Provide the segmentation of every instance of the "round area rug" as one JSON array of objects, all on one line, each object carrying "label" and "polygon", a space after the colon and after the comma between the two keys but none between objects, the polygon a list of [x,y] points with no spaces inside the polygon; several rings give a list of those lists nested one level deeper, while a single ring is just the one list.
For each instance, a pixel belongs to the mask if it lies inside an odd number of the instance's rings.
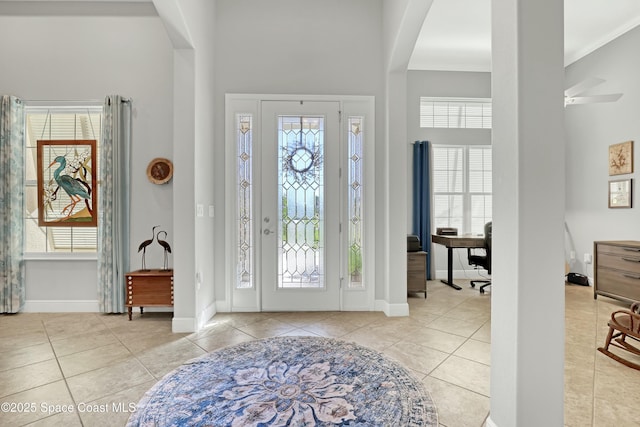
[{"label": "round area rug", "polygon": [[128,422],[128,426],[385,426],[437,426],[437,412],[428,392],[406,369],[378,352],[350,342],[318,337],[276,337],[245,343],[219,350],[188,362],[165,376],[144,395]]}]

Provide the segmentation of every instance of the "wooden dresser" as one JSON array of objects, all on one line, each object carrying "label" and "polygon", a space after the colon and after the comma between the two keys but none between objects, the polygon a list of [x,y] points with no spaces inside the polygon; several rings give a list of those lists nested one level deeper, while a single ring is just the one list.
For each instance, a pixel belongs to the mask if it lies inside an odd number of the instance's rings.
[{"label": "wooden dresser", "polygon": [[595,241],[594,246],[594,300],[599,295],[605,296],[629,302],[634,301],[640,301],[640,241]]},{"label": "wooden dresser", "polygon": [[426,278],[426,257],[427,253],[423,251],[417,252],[407,252],[407,293],[424,293],[425,297],[427,297]]},{"label": "wooden dresser", "polygon": [[129,320],[132,320],[132,311],[133,307],[140,307],[140,313],[143,314],[143,307],[173,306],[174,286],[174,281],[173,270],[161,270],[153,269],[151,270],[141,270],[130,272],[125,274],[125,285],[126,295],[125,304],[128,309]]}]

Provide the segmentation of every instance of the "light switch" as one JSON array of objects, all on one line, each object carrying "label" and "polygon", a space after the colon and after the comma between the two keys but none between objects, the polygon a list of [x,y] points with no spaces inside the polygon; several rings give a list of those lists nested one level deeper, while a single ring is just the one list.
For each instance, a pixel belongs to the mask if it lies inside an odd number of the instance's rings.
[{"label": "light switch", "polygon": [[203,217],[204,215],[204,206],[201,204],[197,204],[197,206],[196,213],[197,217]]}]

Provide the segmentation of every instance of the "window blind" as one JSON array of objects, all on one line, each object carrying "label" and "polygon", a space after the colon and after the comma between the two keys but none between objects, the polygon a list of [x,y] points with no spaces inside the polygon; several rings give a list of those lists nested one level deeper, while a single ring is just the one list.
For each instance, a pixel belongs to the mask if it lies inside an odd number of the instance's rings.
[{"label": "window blind", "polygon": [[434,227],[456,227],[460,233],[483,234],[484,224],[492,219],[492,157],[490,146],[461,146],[433,145],[432,167],[433,175],[432,183]]},{"label": "window blind", "polygon": [[474,128],[491,129],[492,125],[492,106],[491,99],[487,98],[475,98],[471,99],[420,97],[420,128]]}]

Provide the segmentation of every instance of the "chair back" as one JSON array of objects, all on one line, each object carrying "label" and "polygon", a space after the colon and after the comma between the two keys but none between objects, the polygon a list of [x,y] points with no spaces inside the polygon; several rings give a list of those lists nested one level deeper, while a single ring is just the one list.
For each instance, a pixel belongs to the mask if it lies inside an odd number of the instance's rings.
[{"label": "chair back", "polygon": [[487,222],[484,227],[484,232],[483,247],[479,249],[483,249],[483,254],[478,254],[473,250],[476,248],[468,248],[467,253],[468,261],[469,265],[476,266],[480,267],[488,271],[489,274],[491,274],[491,264],[492,232],[492,222]]},{"label": "chair back", "polygon": [[485,267],[490,275],[491,273],[491,263],[492,241],[492,221],[490,221],[485,224],[484,229],[484,243],[486,254],[486,263]]}]

